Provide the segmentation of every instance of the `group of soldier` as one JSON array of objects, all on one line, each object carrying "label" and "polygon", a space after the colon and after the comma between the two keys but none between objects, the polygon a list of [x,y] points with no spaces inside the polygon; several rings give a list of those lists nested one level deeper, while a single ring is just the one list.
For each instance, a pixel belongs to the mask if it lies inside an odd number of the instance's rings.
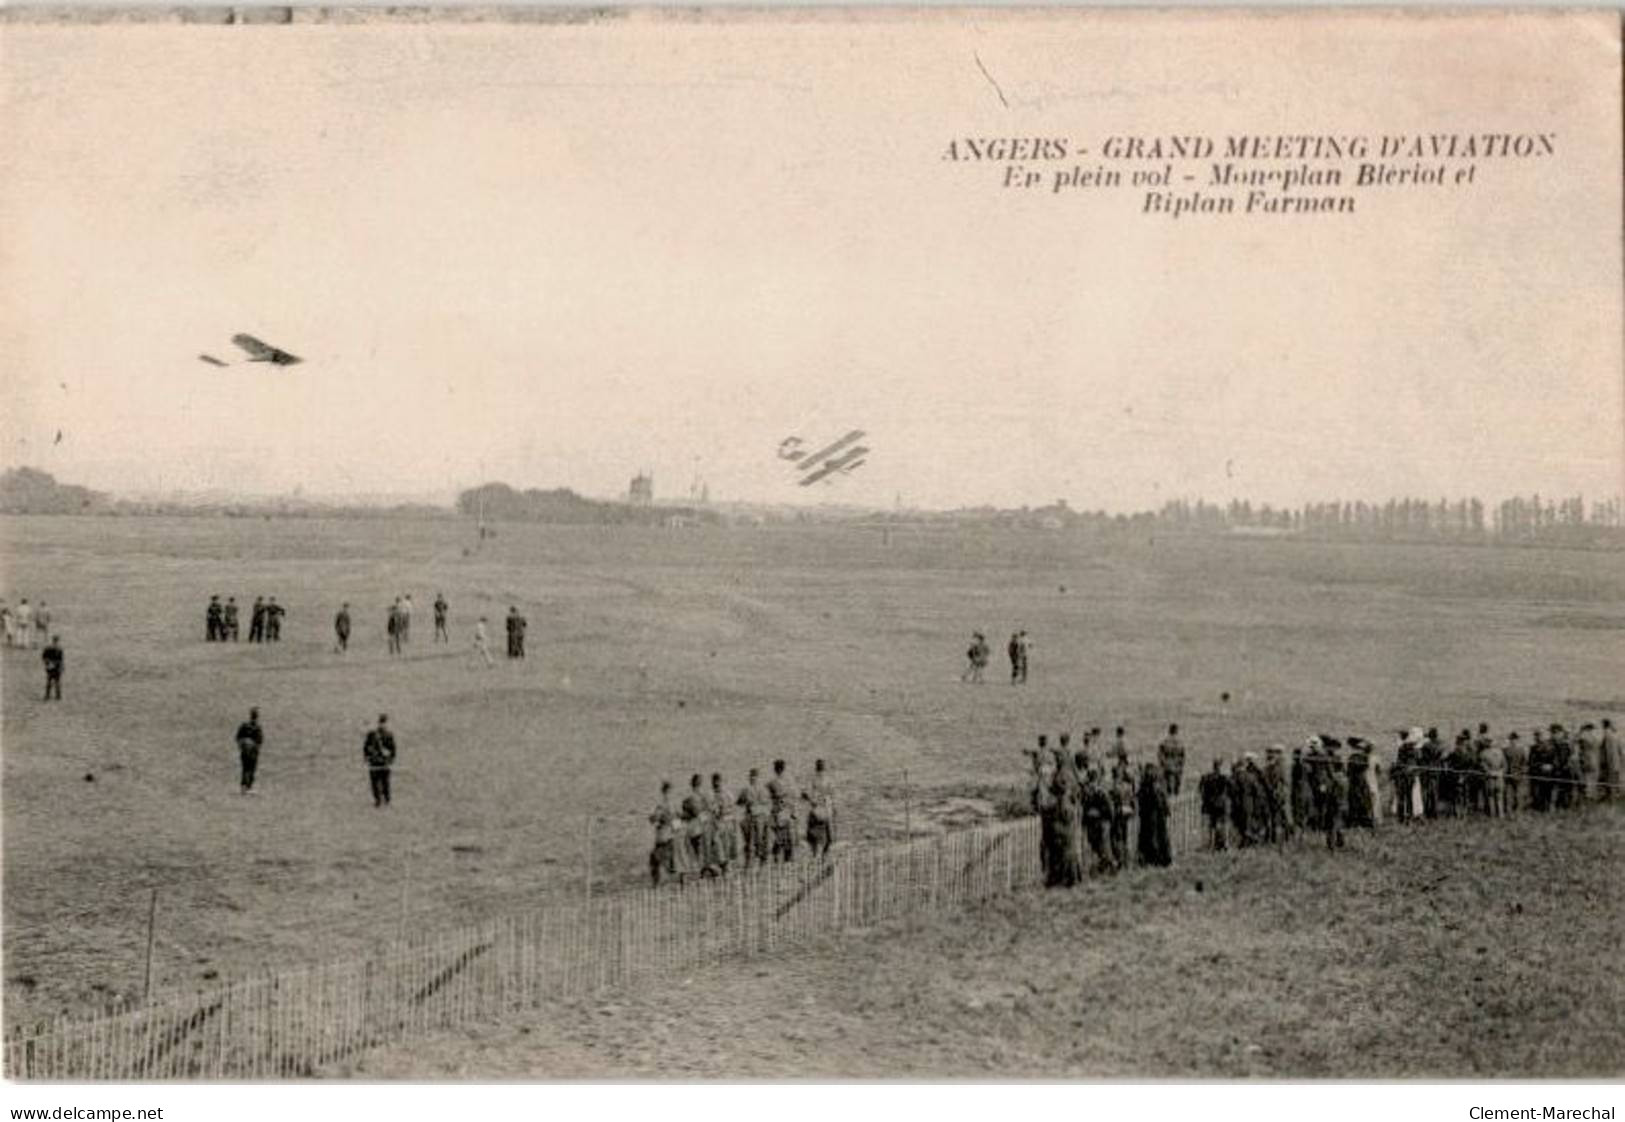
[{"label": "group of soldier", "polygon": [[672,783],[663,781],[659,801],[648,818],[654,829],[654,843],[648,860],[653,885],[674,880],[681,885],[691,878],[724,877],[736,861],[746,868],[795,861],[802,808],[806,811],[805,841],[815,859],[826,858],[835,839],[835,797],[826,763],[822,758],[815,760],[813,777],[807,789],[798,790],[783,759],[773,761],[771,778],[762,783],[759,768],[749,769],[747,784],[732,796],[725,790],[720,772],[711,774],[709,788],[699,773],[690,778],[689,791],[675,808],[672,802]]},{"label": "group of soldier", "polygon": [[[1164,866],[1171,864],[1172,854],[1169,832],[1170,802],[1180,791],[1187,752],[1176,725],[1170,725],[1167,736],[1159,743],[1157,763],[1145,762],[1136,767],[1130,757],[1125,727],[1117,726],[1110,746],[1104,745],[1100,727],[1085,731],[1080,749],[1072,750],[1070,733],[1061,733],[1052,748],[1046,734],[1039,735],[1037,748],[1028,752],[1033,770],[1029,800],[1041,823],[1040,857],[1045,883],[1051,887],[1071,887],[1091,875],[1111,875],[1125,868],[1133,858],[1143,865]],[[1084,849],[1087,844],[1089,860],[1086,870]]]},{"label": "group of soldier", "polygon": [[1359,737],[1313,736],[1293,752],[1289,764],[1283,745],[1271,745],[1261,766],[1256,753],[1247,752],[1225,773],[1224,761],[1216,759],[1198,789],[1210,849],[1225,849],[1232,837],[1239,846],[1286,842],[1300,831],[1323,832],[1328,849],[1345,845],[1344,828],[1373,828],[1386,813],[1401,822],[1472,815],[1502,817],[1526,808],[1544,812],[1625,796],[1620,740],[1609,718],[1599,725],[1587,721],[1572,738],[1561,723],[1534,732],[1528,748],[1517,731],[1500,743],[1482,722],[1475,733],[1462,729],[1447,752],[1436,728],[1402,731],[1391,763],[1386,765],[1371,742]]},{"label": "group of soldier", "polygon": [[[1011,684],[1022,684],[1028,680],[1028,670],[1032,641],[1026,630],[1021,629],[1012,633],[1006,647],[1011,670]],[[966,652],[967,664],[960,681],[982,684],[991,656],[991,648],[984,634],[978,631],[973,633],[972,640]]]},{"label": "group of soldier", "polygon": [[43,600],[33,606],[27,597],[23,597],[14,609],[4,600],[0,598],[0,625],[5,646],[9,648],[28,649],[44,646],[50,637],[51,611]]},{"label": "group of soldier", "polygon": [[[223,604],[219,595],[212,595],[206,609],[206,642],[239,642],[239,609],[234,597],[228,597]],[[256,597],[251,608],[248,642],[280,642],[282,621],[286,611],[273,597]]]},{"label": "group of soldier", "polygon": [[[362,754],[368,772],[369,788],[375,808],[387,807],[391,801],[391,776],[398,750],[394,734],[389,726],[387,714],[379,714],[376,725],[369,727],[364,736]],[[239,761],[239,790],[242,795],[254,795],[260,755],[266,739],[258,707],[250,708],[248,719],[238,726],[235,736]]]},{"label": "group of soldier", "polygon": [[6,648],[32,650],[39,646],[46,677],[44,701],[61,700],[65,656],[59,635],[51,633],[52,614],[45,600],[33,606],[27,597],[22,597],[15,608],[0,598],[0,628]]}]

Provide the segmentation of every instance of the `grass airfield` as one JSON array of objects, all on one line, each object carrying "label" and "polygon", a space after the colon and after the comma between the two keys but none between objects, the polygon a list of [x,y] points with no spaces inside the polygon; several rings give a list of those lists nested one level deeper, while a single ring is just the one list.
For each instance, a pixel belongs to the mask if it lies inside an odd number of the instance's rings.
[{"label": "grass airfield", "polygon": [[[673,530],[505,525],[478,552],[463,521],[0,518],[0,566],[6,598],[49,602],[68,654],[64,703],[42,704],[38,652],[5,651],[3,683],[4,940],[7,1020],[26,1020],[140,995],[151,889],[158,889],[153,991],[187,989],[295,963],[348,956],[401,931],[447,926],[583,891],[589,844],[595,892],[641,884],[657,783],[720,770],[730,791],[778,755],[804,776],[819,755],[836,769],[843,840],[901,837],[905,772],[917,830],[960,796],[1016,792],[1034,734],[1125,723],[1136,751],[1149,751],[1169,720],[1181,723],[1196,769],[1210,758],[1322,731],[1380,737],[1401,724],[1520,726],[1621,715],[1625,566],[1604,552],[945,530],[876,530],[815,526]],[[289,609],[280,645],[204,643],[203,608],[212,592],[247,603],[273,593]],[[402,745],[392,809],[373,810],[360,751],[363,730],[386,711]],[[257,796],[238,795],[233,730],[255,704],[267,729]],[[406,591],[417,605],[408,654],[388,656],[382,623],[391,598]],[[997,654],[985,686],[958,682],[971,629],[985,630]],[[1002,641],[1019,626],[1034,638],[1031,682],[1008,686]],[[529,659],[503,660],[501,617],[515,603],[529,616]],[[486,670],[468,646],[475,617],[489,616],[499,665]],[[429,605],[438,589],[451,601],[452,644],[434,646]],[[334,655],[331,617],[348,600],[357,624],[348,656]]]}]

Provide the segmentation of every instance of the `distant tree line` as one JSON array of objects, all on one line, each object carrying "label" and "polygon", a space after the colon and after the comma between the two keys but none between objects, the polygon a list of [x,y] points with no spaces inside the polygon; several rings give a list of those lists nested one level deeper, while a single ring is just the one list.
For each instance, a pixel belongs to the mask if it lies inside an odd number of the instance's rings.
[{"label": "distant tree line", "polygon": [[108,495],[84,487],[58,483],[50,474],[28,467],[19,467],[0,473],[0,513],[53,514],[75,514],[95,512],[105,509],[110,505]]},{"label": "distant tree line", "polygon": [[674,522],[717,523],[719,519],[715,512],[684,507],[635,505],[622,502],[607,502],[585,498],[566,488],[516,490],[504,483],[491,483],[459,493],[455,507],[460,514],[495,521],[536,522],[558,524],[635,525],[666,525]]}]

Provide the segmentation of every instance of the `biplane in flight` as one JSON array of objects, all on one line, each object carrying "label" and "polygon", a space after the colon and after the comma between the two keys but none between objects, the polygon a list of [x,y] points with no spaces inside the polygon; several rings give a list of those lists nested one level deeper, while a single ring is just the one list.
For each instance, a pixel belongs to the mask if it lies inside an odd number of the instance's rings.
[{"label": "biplane in flight", "polygon": [[849,474],[864,464],[871,449],[859,443],[866,434],[863,430],[851,430],[840,438],[816,450],[803,450],[804,441],[798,436],[787,437],[779,446],[778,454],[781,459],[791,462],[799,474],[798,485],[805,487],[826,480],[837,474]]},{"label": "biplane in flight", "polygon": [[[304,361],[299,357],[247,334],[240,333],[233,336],[231,341],[248,355],[247,362],[267,362],[280,366],[292,365]],[[220,368],[231,364],[206,353],[198,356],[200,361]]]}]

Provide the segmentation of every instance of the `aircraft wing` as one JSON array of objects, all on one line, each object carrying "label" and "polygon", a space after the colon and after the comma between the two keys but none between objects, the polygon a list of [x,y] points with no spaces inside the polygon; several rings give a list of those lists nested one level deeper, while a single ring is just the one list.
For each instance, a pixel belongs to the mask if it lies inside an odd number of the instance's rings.
[{"label": "aircraft wing", "polygon": [[289,365],[301,362],[300,358],[247,334],[237,334],[232,337],[232,342],[249,354],[250,361],[270,362],[278,365]]}]

